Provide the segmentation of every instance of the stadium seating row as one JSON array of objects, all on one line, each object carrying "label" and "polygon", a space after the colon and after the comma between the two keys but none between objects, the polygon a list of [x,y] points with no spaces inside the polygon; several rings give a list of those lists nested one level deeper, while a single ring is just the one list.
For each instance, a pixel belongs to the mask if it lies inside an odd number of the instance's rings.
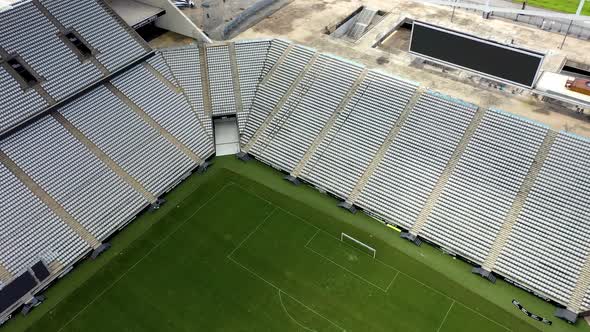
[{"label": "stadium seating row", "polygon": [[[35,0],[18,3],[12,9],[0,13],[0,84],[1,94],[0,134],[59,101],[69,103],[0,141],[0,181],[7,184],[0,193],[9,212],[0,217],[0,280],[5,283],[40,259],[53,266],[54,275],[64,271],[132,219],[214,153],[212,116],[237,115],[242,151],[310,183],[391,223],[518,283],[577,312],[590,309],[590,236],[590,196],[586,189],[590,184],[590,141],[565,133],[557,133],[542,125],[496,110],[487,110],[419,87],[415,84],[282,40],[265,40],[165,49],[74,100],[66,99],[147,54],[150,49],[100,1]],[[68,32],[88,47],[90,61],[84,61],[62,36]]]},{"label": "stadium seating row", "polygon": [[498,110],[488,110],[430,91],[417,91],[417,84],[370,71],[356,85],[363,68],[300,46],[272,42],[268,53],[276,60],[274,66],[264,71],[241,137],[242,150],[269,164],[359,207],[387,222],[396,225],[478,265],[490,266],[491,270],[537,294],[561,304],[576,312],[590,309],[589,279],[590,275],[588,234],[590,219],[590,196],[582,189],[590,185],[587,154],[590,142],[566,133],[556,133],[545,126]]},{"label": "stadium seating row", "polygon": [[[126,31],[123,24],[105,6],[94,0],[77,1],[57,0],[20,1],[13,5],[12,9],[0,12],[0,73],[0,84],[3,90],[3,97],[0,101],[0,109],[4,110],[0,116],[0,133],[15,126],[48,107],[63,100],[145,54],[150,49],[140,38]],[[67,33],[72,33],[91,53],[82,55],[67,37]]]},{"label": "stadium seating row", "polygon": [[[213,138],[206,130],[211,128],[211,118],[204,119],[195,111],[174,70],[162,53],[155,53],[151,58],[105,81],[100,75],[78,84],[66,75],[82,80],[88,75],[73,62],[67,74],[59,72],[66,69],[51,63],[52,57],[68,59],[69,55],[61,53],[65,48],[51,40],[32,43],[48,50],[32,49],[30,44],[17,44],[22,50],[11,47],[4,35],[0,39],[2,49],[28,56],[24,50],[32,52],[29,59],[42,59],[29,65],[41,66],[44,77],[43,89],[27,89],[30,99],[23,98],[21,86],[17,79],[6,71],[0,72],[2,94],[10,96],[0,102],[14,103],[19,113],[13,120],[2,118],[10,126],[56,101],[67,100],[63,105],[23,128],[4,135],[0,142],[0,182],[6,184],[0,193],[7,212],[0,217],[0,289],[41,259],[50,269],[53,278],[68,272],[75,263],[92,251],[102,247],[101,243],[132,220],[150,204],[158,204],[158,197],[170,190],[214,153]],[[101,46],[101,57],[96,57],[109,72],[130,63],[146,51],[125,28],[117,32],[120,22],[107,20],[101,29],[89,25],[86,37]],[[78,31],[85,31],[85,22],[76,22],[81,17],[103,14],[112,17],[103,6],[90,0],[86,10],[75,8],[79,3],[49,1],[43,3],[65,24],[73,24]],[[58,33],[36,9],[40,4],[24,3],[1,14],[20,22],[25,14],[44,23],[40,28],[43,32]],[[96,79],[104,80],[96,88],[74,98],[66,97],[79,91]],[[50,89],[49,79],[65,92],[59,96]],[[84,66],[95,70],[91,62],[83,62]],[[12,109],[10,104],[2,104],[3,109]],[[106,52],[121,52],[111,57]],[[115,38],[127,40],[128,47],[122,42]],[[31,13],[21,13],[21,6]]]}]

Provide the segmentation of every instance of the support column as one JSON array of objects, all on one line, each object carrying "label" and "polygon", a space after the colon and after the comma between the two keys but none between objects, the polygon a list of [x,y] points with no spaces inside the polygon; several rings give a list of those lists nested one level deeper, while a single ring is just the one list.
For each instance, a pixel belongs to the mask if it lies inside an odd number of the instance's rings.
[{"label": "support column", "polygon": [[10,273],[6,267],[1,263],[0,264],[0,281],[5,284],[9,282],[13,277],[12,273]]},{"label": "support column", "polygon": [[228,44],[228,48],[229,54],[232,77],[233,87],[235,100],[236,110],[236,115],[240,114],[244,112],[241,94],[240,81],[237,61],[235,48],[235,44],[233,42]]},{"label": "support column", "polygon": [[175,93],[177,94],[182,93],[182,89],[174,84],[174,83],[170,81],[151,65],[147,62],[143,62],[142,64],[145,69],[146,69],[160,81],[171,90]]}]

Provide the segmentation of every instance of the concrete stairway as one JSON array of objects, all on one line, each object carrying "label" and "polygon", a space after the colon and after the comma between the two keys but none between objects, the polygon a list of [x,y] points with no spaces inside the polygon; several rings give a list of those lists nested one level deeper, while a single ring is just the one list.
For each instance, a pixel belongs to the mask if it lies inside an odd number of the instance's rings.
[{"label": "concrete stairway", "polygon": [[64,267],[63,263],[56,259],[49,263],[48,267],[49,271],[53,274],[55,274],[63,270],[64,268]]},{"label": "concrete stairway", "polygon": [[149,125],[192,160],[196,164],[200,165],[203,160],[196,154],[165,129],[161,126],[131,100],[120,91],[114,86],[110,83],[105,83],[105,87],[115,95]]},{"label": "concrete stairway", "polygon": [[426,223],[432,211],[439,199],[445,186],[456,167],[471,138],[481,122],[485,114],[486,110],[480,107],[475,114],[470,124],[463,135],[460,142],[455,149],[451,157],[449,162],[445,168],[428,198],[425,205],[418,216],[416,221],[410,231],[412,235],[416,236],[419,234]]},{"label": "concrete stairway", "polygon": [[119,177],[138,192],[151,204],[156,202],[157,198],[153,195],[138,181],[130,175],[118,164],[113,160],[71,123],[59,112],[54,112],[50,115],[58,122],[71,134],[87,148],[91,152],[108,167]]},{"label": "concrete stairway", "polygon": [[347,35],[351,38],[356,40],[362,36],[365,32],[367,28],[371,23],[374,17],[377,13],[377,10],[370,9],[365,7],[358,15],[354,24],[350,28],[347,32]]},{"label": "concrete stairway", "polygon": [[532,187],[542,168],[544,162],[548,155],[552,145],[558,135],[557,131],[549,130],[543,142],[536,155],[532,165],[527,174],[519,191],[516,196],[504,222],[482,266],[486,271],[492,271],[500,254],[508,239],[513,227],[517,220],[520,214]]},{"label": "concrete stairway", "polygon": [[144,68],[145,68],[160,81],[171,90],[178,94],[182,93],[182,89],[169,80],[165,77],[157,70],[151,65],[147,62],[143,62],[142,64]]},{"label": "concrete stairway", "polygon": [[6,268],[4,265],[0,264],[0,281],[3,283],[7,283],[11,280],[13,276],[12,275]]},{"label": "concrete stairway", "polygon": [[235,44],[233,42],[228,44],[228,47],[230,63],[232,76],[232,80],[235,100],[236,110],[236,115],[249,110],[244,110],[242,101],[239,76],[237,60],[235,48]]},{"label": "concrete stairway", "polygon": [[80,237],[90,245],[94,250],[100,246],[100,242],[87,230],[71,215],[63,207],[26,173],[2,151],[0,151],[0,161],[16,177],[35,195],[50,209]]},{"label": "concrete stairway", "polygon": [[351,192],[346,201],[347,204],[353,205],[360,195],[373,173],[380,163],[391,145],[395,140],[401,130],[409,115],[425,89],[424,87],[419,87],[407,104],[394,125],[390,130],[384,141],[368,166]]},{"label": "concrete stairway", "polygon": [[[302,80],[305,76],[309,70],[314,64],[319,57],[319,53],[315,53],[310,60],[306,65],[300,72],[285,94],[281,98],[275,106],[269,115],[262,124],[257,130],[249,142],[245,146],[243,149],[244,152],[249,152],[252,147],[256,144],[260,137],[266,130],[269,125],[284,105],[289,99],[292,93]],[[269,72],[269,76],[273,74],[275,67]],[[279,61],[285,60],[282,56]]]},{"label": "concrete stairway", "polygon": [[203,105],[206,116],[210,118],[212,117],[212,101],[210,91],[209,81],[208,66],[206,50],[206,46],[204,43],[199,49],[199,54],[200,68],[201,80],[203,103]]},{"label": "concrete stairway", "polygon": [[284,63],[284,61],[290,53],[294,47],[293,43],[289,45],[283,52],[279,58],[273,65],[269,71],[262,79],[262,80],[259,85],[262,86],[266,84],[270,78],[274,76],[274,74],[279,67]]},{"label": "concrete stairway", "polygon": [[585,296],[589,289],[590,285],[590,254],[586,259],[586,260],[582,268],[574,289],[571,294],[567,309],[575,313],[577,313],[581,310],[582,302]]},{"label": "concrete stairway", "polygon": [[315,152],[320,144],[333,126],[335,122],[338,117],[344,110],[362,82],[363,82],[366,77],[368,73],[368,69],[364,69],[343,98],[340,103],[336,110],[330,117],[318,135],[317,135],[312,144],[301,160],[294,169],[291,174],[295,178],[299,176],[307,163],[311,157]]}]

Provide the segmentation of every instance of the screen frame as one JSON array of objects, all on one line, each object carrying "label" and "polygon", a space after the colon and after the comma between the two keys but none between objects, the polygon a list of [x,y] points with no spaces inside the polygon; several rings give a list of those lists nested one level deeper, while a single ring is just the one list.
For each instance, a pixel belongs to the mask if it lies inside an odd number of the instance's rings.
[{"label": "screen frame", "polygon": [[[457,68],[472,72],[489,79],[510,85],[521,87],[528,89],[533,89],[537,82],[541,73],[541,68],[543,64],[546,54],[539,52],[521,48],[511,45],[504,44],[494,41],[485,39],[472,35],[427,23],[422,21],[414,20],[412,23],[412,29],[410,37],[410,42],[408,52],[413,55],[443,65]],[[412,46],[414,39],[414,26],[416,24],[421,26],[457,36],[493,46],[502,48],[534,57],[539,58],[540,60],[535,72],[531,85],[527,85],[519,82],[514,81],[470,68],[451,62],[432,57],[423,53],[412,51]]]}]

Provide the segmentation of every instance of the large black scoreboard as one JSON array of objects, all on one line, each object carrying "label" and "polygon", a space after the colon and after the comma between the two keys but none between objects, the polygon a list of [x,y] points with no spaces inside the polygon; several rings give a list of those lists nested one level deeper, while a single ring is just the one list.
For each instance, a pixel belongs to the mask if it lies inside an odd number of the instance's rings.
[{"label": "large black scoreboard", "polygon": [[545,55],[537,52],[495,42],[445,28],[414,20],[410,47],[410,53],[429,60],[447,65],[461,68],[476,72],[481,75],[495,80],[528,88],[533,88]]}]

